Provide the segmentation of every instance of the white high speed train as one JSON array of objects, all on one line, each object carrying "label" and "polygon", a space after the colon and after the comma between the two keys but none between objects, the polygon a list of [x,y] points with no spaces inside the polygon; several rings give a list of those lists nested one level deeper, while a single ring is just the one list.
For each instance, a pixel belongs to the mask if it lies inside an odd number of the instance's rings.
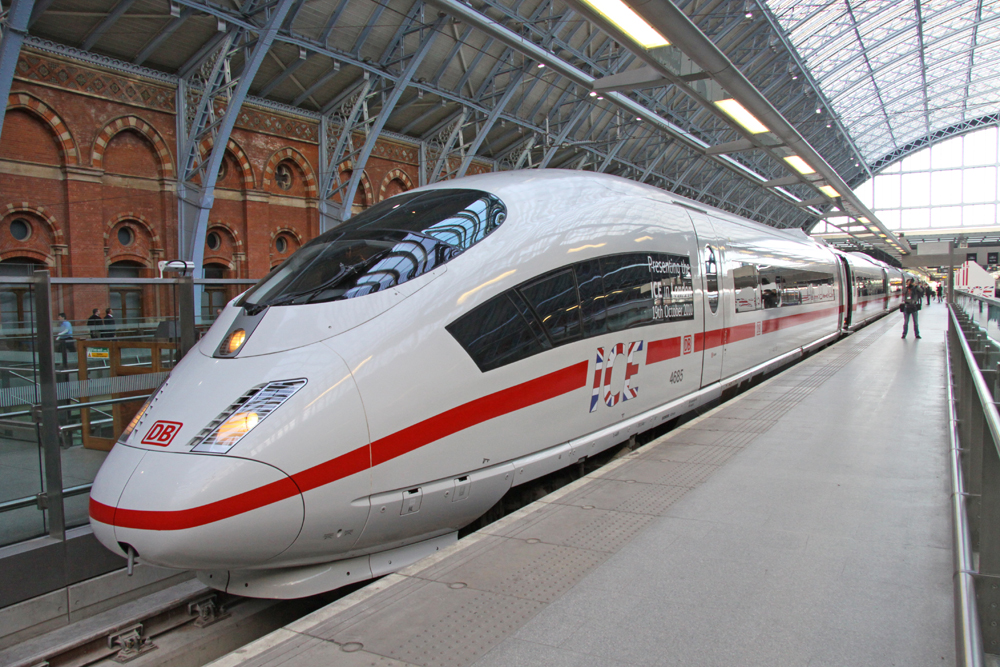
[{"label": "white high speed train", "polygon": [[230,305],[134,419],[104,462],[92,488],[89,513],[95,534],[108,549],[162,566],[195,570],[208,586],[247,596],[285,598],[309,595],[396,570],[456,540],[456,532],[488,511],[509,489],[578,462],[723,395],[899,305],[903,273],[862,255],[840,253],[798,232],[776,230],[625,179],[577,171],[531,170],[482,175],[427,186],[386,200],[317,238]]}]

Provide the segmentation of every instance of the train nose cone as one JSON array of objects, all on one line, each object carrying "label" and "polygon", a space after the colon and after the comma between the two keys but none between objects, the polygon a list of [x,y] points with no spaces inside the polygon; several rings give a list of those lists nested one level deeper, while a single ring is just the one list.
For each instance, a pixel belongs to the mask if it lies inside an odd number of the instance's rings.
[{"label": "train nose cone", "polygon": [[[253,567],[279,555],[293,543],[301,528],[304,516],[303,501],[298,488],[288,476],[273,466],[256,461],[234,457],[165,452],[142,451],[118,444],[111,454],[122,448],[119,464],[105,465],[95,483],[91,504],[91,522],[100,541],[119,553],[130,544],[142,559],[156,565],[186,569],[224,569]],[[107,468],[109,476],[124,475],[131,465],[132,470],[127,479],[103,480]],[[112,500],[116,487],[121,489],[119,498]]]}]

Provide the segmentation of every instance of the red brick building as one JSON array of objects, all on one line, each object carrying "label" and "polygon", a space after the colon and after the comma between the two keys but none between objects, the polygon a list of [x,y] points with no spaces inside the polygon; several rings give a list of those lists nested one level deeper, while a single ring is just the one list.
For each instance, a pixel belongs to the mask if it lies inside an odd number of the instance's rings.
[{"label": "red brick building", "polygon": [[[177,150],[176,89],[169,82],[139,77],[25,48],[19,60],[0,140],[0,273],[15,274],[14,265],[43,264],[57,277],[156,277],[158,261],[178,257]],[[210,217],[205,252],[207,277],[260,278],[318,233],[318,120],[246,104],[229,139]],[[385,138],[379,141],[366,166],[354,203],[355,211],[418,184],[418,146]],[[102,308],[108,300],[123,317],[152,316],[154,295],[95,293],[88,297],[78,288],[75,302],[65,303],[72,319],[85,319],[93,307]],[[488,172],[490,165],[475,162],[468,173]],[[8,295],[0,318],[9,321],[11,302]],[[342,164],[343,177],[350,176],[350,165]]]}]

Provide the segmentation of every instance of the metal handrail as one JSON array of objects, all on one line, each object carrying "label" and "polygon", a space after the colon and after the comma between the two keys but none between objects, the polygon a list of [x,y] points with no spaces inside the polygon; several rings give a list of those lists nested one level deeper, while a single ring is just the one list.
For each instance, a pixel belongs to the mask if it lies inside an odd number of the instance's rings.
[{"label": "metal handrail", "polygon": [[[92,401],[85,403],[74,403],[58,406],[58,410],[63,411],[81,408],[91,408],[99,406],[140,400],[144,400],[152,394],[149,394],[111,399]],[[39,406],[35,404],[31,409],[4,413],[0,413],[0,418],[5,419],[16,417],[31,416]]]},{"label": "metal handrail", "polygon": [[[31,496],[0,503],[0,513],[31,507],[35,507],[41,510],[40,501],[41,493]],[[63,498],[72,497],[89,493],[92,487],[92,483],[65,488],[61,494]]]},{"label": "metal handrail", "polygon": [[[984,653],[976,603],[973,554],[965,498],[958,430],[957,405],[955,400],[950,353],[951,341],[949,335],[946,339],[948,350],[946,354],[946,374],[950,415],[949,420],[950,458],[952,492],[953,548],[956,648],[957,663],[964,667],[982,667],[984,658]],[[957,329],[956,337],[961,338]]]},{"label": "metal handrail", "polygon": [[992,305],[1000,307],[1000,299],[987,297],[962,290],[956,288],[956,296],[970,297],[974,299],[979,300]]},{"label": "metal handrail", "polygon": [[58,406],[58,410],[62,411],[71,410],[82,408],[90,408],[103,405],[108,405],[133,401],[144,400],[152,394],[148,394],[128,397],[124,397],[113,399],[107,399],[82,403],[78,403]]},{"label": "metal handrail", "polygon": [[[984,419],[993,439],[994,446],[998,448],[998,455],[1000,455],[1000,448],[998,444],[1000,440],[1000,415],[994,403],[994,398],[981,373],[972,351],[964,336],[957,336],[966,363],[977,372],[971,373],[972,381],[984,413]],[[954,310],[950,309],[951,324],[960,331],[961,327]]]}]

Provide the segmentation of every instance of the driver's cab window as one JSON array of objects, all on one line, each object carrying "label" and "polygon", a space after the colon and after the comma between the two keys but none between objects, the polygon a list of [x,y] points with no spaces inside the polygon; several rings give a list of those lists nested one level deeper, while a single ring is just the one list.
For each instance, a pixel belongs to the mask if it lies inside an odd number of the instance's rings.
[{"label": "driver's cab window", "polygon": [[715,249],[710,246],[706,246],[704,250],[704,262],[706,281],[706,294],[709,306],[712,313],[717,312],[719,300],[718,267],[718,263]]}]

